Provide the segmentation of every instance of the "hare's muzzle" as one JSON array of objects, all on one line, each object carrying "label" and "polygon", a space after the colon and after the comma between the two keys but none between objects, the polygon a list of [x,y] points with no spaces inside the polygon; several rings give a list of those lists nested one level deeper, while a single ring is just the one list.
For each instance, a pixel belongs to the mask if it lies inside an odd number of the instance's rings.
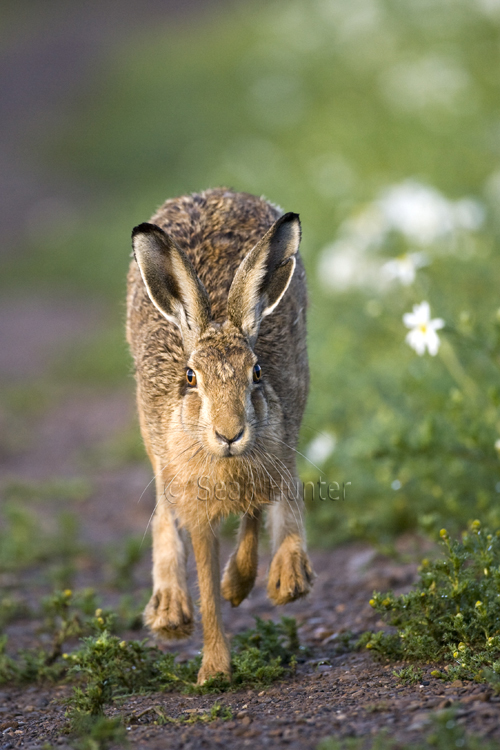
[{"label": "hare's muzzle", "polygon": [[212,437],[209,441],[211,451],[220,457],[228,457],[241,455],[248,449],[251,442],[251,430],[245,425],[236,427],[228,428],[227,426],[223,428],[218,428],[214,427]]}]

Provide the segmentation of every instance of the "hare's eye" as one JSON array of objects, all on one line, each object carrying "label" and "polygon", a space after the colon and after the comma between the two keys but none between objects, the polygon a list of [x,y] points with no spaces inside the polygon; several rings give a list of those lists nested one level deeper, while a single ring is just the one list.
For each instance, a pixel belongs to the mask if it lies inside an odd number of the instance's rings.
[{"label": "hare's eye", "polygon": [[253,369],[253,380],[256,384],[257,383],[261,380],[262,369],[260,365],[256,364]]},{"label": "hare's eye", "polygon": [[186,380],[189,386],[192,387],[196,386],[197,383],[197,379],[196,374],[192,369],[188,368],[186,371]]}]

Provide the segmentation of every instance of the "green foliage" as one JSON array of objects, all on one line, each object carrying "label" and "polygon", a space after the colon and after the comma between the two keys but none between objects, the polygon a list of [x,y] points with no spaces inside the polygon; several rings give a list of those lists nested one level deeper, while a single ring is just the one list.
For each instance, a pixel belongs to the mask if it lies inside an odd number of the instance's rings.
[{"label": "green foliage", "polygon": [[77,541],[77,520],[74,513],[66,510],[54,512],[51,517],[46,514],[42,517],[38,505],[66,501],[79,501],[87,498],[91,488],[85,479],[56,479],[45,482],[29,482],[12,479],[2,485],[2,504],[0,508],[0,570],[11,570],[28,567],[36,563],[45,562],[67,564],[80,552],[80,546]]},{"label": "green foliage", "polygon": [[44,619],[41,631],[51,636],[51,641],[47,646],[20,650],[14,657],[7,654],[7,636],[3,636],[0,645],[0,683],[22,683],[49,681],[55,682],[66,674],[66,666],[62,658],[63,645],[92,631],[101,619],[108,627],[112,627],[113,617],[109,615],[102,616],[102,610],[95,610],[95,595],[91,588],[75,594],[70,590],[56,592],[43,600],[40,613]]},{"label": "green foliage", "polygon": [[112,702],[113,698],[137,692],[142,688],[151,689],[153,685],[158,686],[159,672],[156,663],[159,653],[157,649],[145,646],[145,641],[125,641],[116,636],[111,635],[106,629],[97,635],[85,637],[81,648],[65,657],[71,665],[70,672],[82,678],[85,688],[76,687],[71,701],[71,714],[72,720],[82,714],[90,714],[94,716],[102,714],[104,706]]},{"label": "green foliage", "polygon": [[233,671],[233,683],[235,687],[266,685],[284,676],[288,669],[293,671],[296,663],[296,656],[300,647],[296,622],[293,618],[283,617],[279,624],[256,617],[256,627],[233,637],[233,653],[232,657]]},{"label": "green foliage", "polygon": [[0,632],[8,624],[14,620],[29,616],[31,611],[28,605],[20,597],[15,594],[2,593],[0,600]]},{"label": "green foliage", "polygon": [[108,750],[111,746],[128,747],[129,745],[126,730],[120,717],[114,717],[110,718],[103,715],[97,716],[81,713],[76,717],[72,726],[72,733],[76,738],[76,742],[72,743],[75,750]]},{"label": "green foliage", "polygon": [[65,670],[59,661],[52,659],[52,654],[41,648],[25,649],[19,651],[15,658],[8,655],[6,650],[7,644],[7,636],[3,634],[0,638],[0,685],[6,683],[15,683],[20,684],[46,681],[55,682],[64,676]]},{"label": "green foliage", "polygon": [[403,684],[408,685],[413,685],[421,682],[423,675],[423,670],[410,665],[410,666],[402,668],[399,672],[395,670],[393,674],[400,679]]},{"label": "green foliage", "polygon": [[[81,714],[101,715],[105,706],[117,698],[137,692],[180,689],[186,692],[202,694],[222,692],[232,687],[224,677],[215,677],[198,687],[195,683],[202,657],[183,663],[176,662],[175,654],[161,652],[158,648],[146,646],[146,641],[125,641],[109,632],[109,621],[98,615],[93,622],[99,634],[84,638],[80,648],[65,656],[70,668],[70,673],[77,677],[83,686],[77,686],[69,702],[70,708],[68,713],[73,724]],[[296,653],[299,648],[296,623],[292,618],[283,618],[279,624],[256,618],[256,627],[234,637],[232,661],[233,666],[232,683],[233,688],[265,686],[281,678],[295,667]]]},{"label": "green foliage", "polygon": [[392,634],[380,633],[366,633],[358,644],[389,657],[423,661],[443,661],[447,664],[445,673],[435,672],[435,677],[486,680],[500,686],[500,532],[493,534],[475,520],[460,540],[451,540],[447,530],[440,531],[445,558],[432,561],[424,560],[419,570],[419,580],[411,592],[397,597],[390,593],[375,593],[370,603],[398,632]]},{"label": "green foliage", "polygon": [[122,541],[120,547],[112,557],[111,562],[112,572],[112,582],[115,587],[122,590],[130,589],[133,585],[133,576],[136,567],[148,549],[148,545],[145,542],[143,536],[137,537],[131,536]]},{"label": "green foliage", "polygon": [[158,725],[171,724],[182,724],[209,723],[218,719],[225,721],[232,719],[232,713],[231,709],[216,702],[209,711],[195,714],[194,713],[187,716],[173,717],[166,715],[164,711],[159,707],[152,707],[158,717]]},{"label": "green foliage", "polygon": [[13,478],[5,482],[2,487],[2,495],[7,502],[17,503],[34,502],[59,501],[80,502],[90,497],[92,488],[87,478],[59,478],[61,477],[42,482],[29,481]]},{"label": "green foliage", "polygon": [[494,741],[489,741],[482,737],[466,733],[465,728],[457,723],[454,709],[439,712],[432,717],[432,726],[423,740],[403,742],[391,738],[387,731],[383,730],[374,737],[366,737],[338,739],[333,737],[323,739],[317,746],[317,750],[407,750],[455,750],[460,747],[466,750],[496,750],[498,744]]}]

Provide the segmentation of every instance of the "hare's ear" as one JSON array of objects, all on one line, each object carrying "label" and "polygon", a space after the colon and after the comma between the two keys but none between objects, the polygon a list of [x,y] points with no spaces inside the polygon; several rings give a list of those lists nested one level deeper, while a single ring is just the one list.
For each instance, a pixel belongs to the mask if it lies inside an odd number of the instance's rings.
[{"label": "hare's ear", "polygon": [[228,296],[228,317],[247,337],[253,346],[257,338],[261,319],[273,312],[285,293],[292,278],[296,263],[295,256],[299,247],[301,232],[299,217],[296,213],[288,213],[279,218],[259,242],[245,257],[236,271]]},{"label": "hare's ear", "polygon": [[169,320],[176,324],[180,329],[186,349],[192,351],[199,336],[207,326],[211,318],[210,304],[207,293],[196,273],[189,259],[173,239],[166,234],[160,227],[147,223],[143,223],[133,229],[132,237],[134,254],[150,298],[159,311]]}]

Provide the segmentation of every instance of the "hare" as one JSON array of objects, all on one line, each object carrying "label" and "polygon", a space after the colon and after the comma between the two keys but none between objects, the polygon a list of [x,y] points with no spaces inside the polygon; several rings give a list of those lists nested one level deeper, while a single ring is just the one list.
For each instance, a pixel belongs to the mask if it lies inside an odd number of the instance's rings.
[{"label": "hare", "polygon": [[[266,591],[274,604],[283,605],[309,593],[314,575],[306,552],[302,498],[296,470],[296,445],[309,382],[306,342],[306,274],[298,251],[301,233],[298,214],[281,212],[266,200],[221,188],[166,201],[150,220],[133,229],[133,258],[128,275],[127,337],[135,363],[140,428],[156,479],[156,507],[152,522],[153,544],[153,593],[143,617],[152,632],[165,640],[189,637],[193,629],[193,608],[186,577],[187,542],[190,536],[197,567],[204,638],[203,656],[198,684],[221,672],[230,679],[230,651],[221,620],[221,595],[236,607],[250,593],[256,579],[258,534],[263,509],[267,507],[273,554]],[[229,513],[241,514],[237,543],[220,580],[218,522]]]}]

